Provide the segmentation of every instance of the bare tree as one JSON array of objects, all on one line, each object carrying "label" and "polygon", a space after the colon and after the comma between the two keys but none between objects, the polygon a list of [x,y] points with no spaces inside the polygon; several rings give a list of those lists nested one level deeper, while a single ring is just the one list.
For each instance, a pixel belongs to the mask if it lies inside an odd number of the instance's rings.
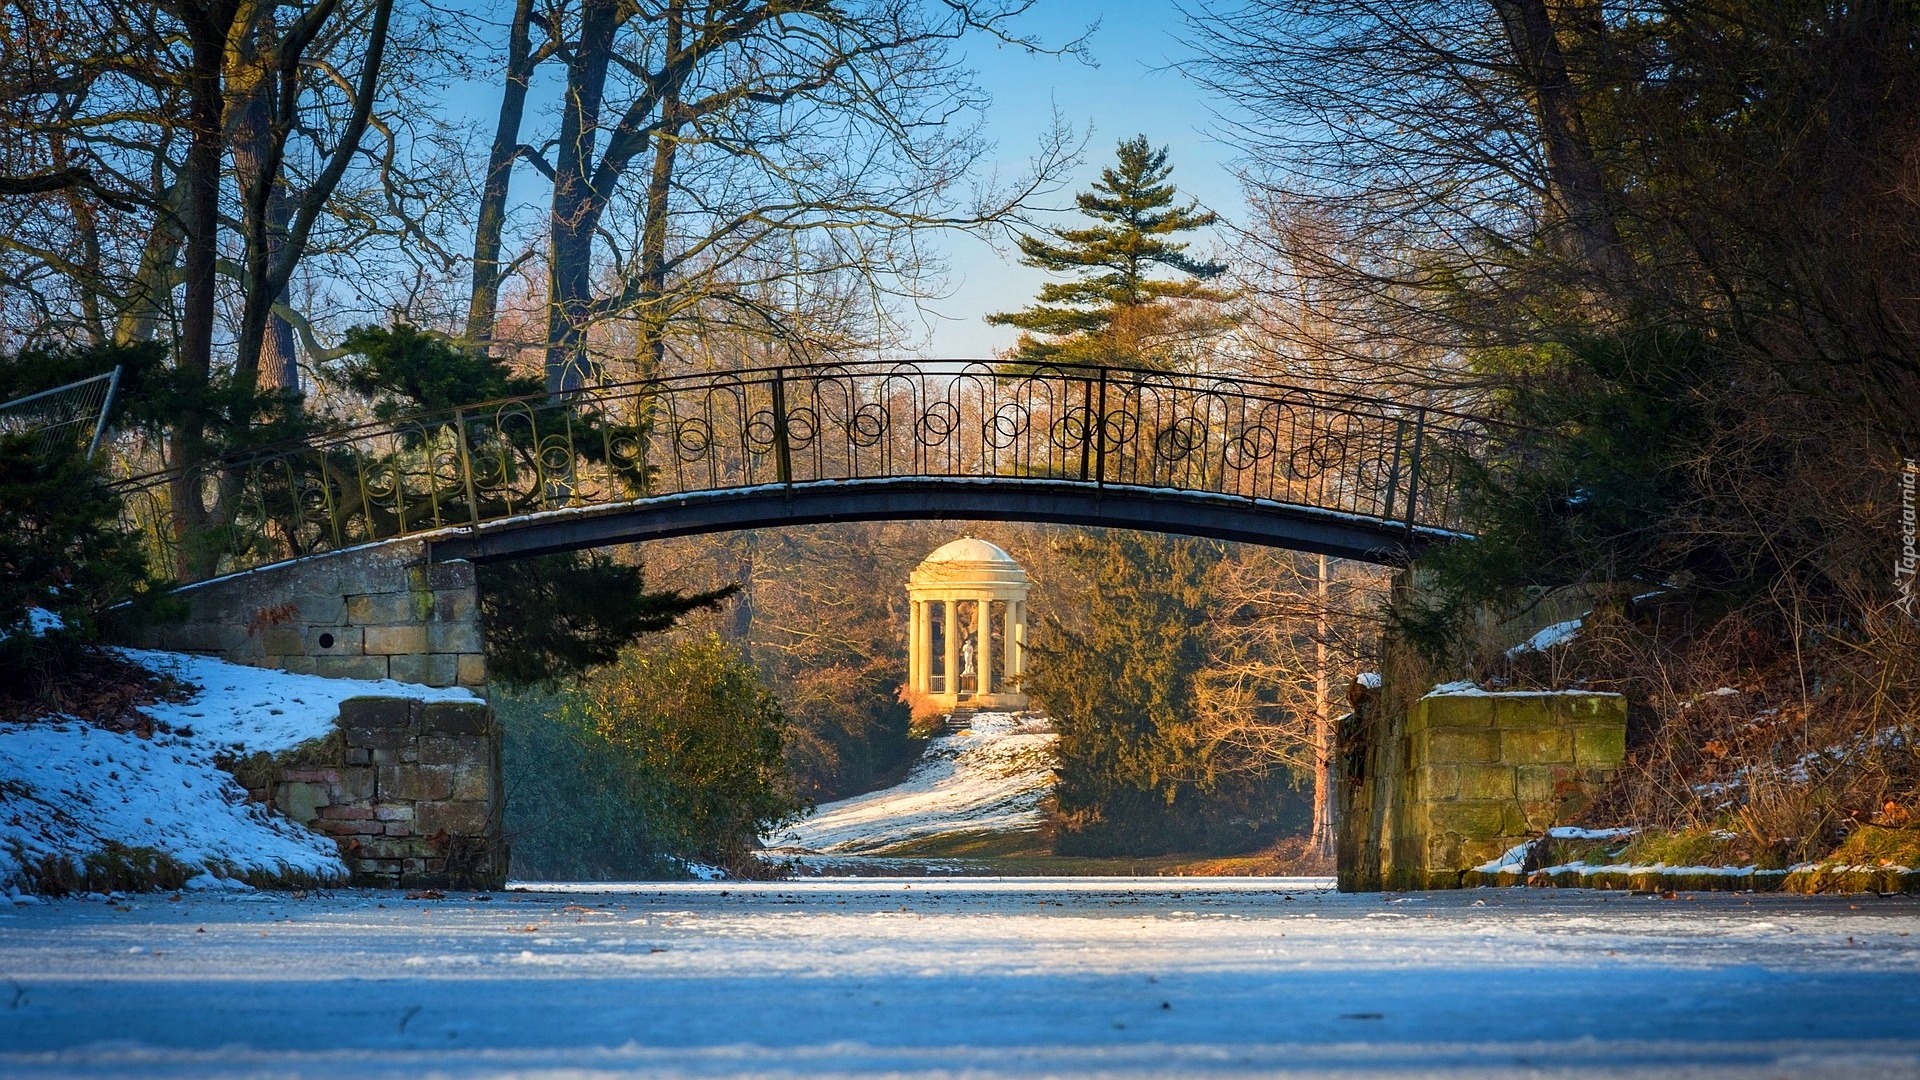
[{"label": "bare tree", "polygon": [[[550,36],[546,44],[536,51],[531,40],[536,17],[534,0],[516,0],[510,21],[501,105],[487,164],[475,224],[471,290],[464,332],[468,340],[481,343],[492,341],[504,268],[500,262],[512,171],[515,161],[529,152],[519,142],[531,77],[536,66],[550,55],[556,42]],[[540,26],[552,25],[541,15]]]},{"label": "bare tree", "polygon": [[1333,853],[1335,716],[1333,693],[1375,663],[1386,574],[1379,568],[1275,549],[1236,547],[1212,578],[1219,613],[1209,629],[1212,651],[1202,685],[1208,739],[1240,749],[1240,758],[1252,762],[1282,762],[1312,778],[1313,810],[1310,840],[1321,854]]},{"label": "bare tree", "polygon": [[[865,284],[868,307],[884,307],[888,296],[914,293],[927,260],[919,237],[928,230],[989,227],[1006,220],[1064,169],[1074,151],[1064,134],[1045,146],[1033,173],[1007,190],[964,197],[967,173],[985,152],[972,118],[986,99],[949,54],[952,44],[973,33],[1025,48],[1039,47],[1008,29],[1031,0],[969,0],[938,5],[915,0],[773,0],[724,6],[665,0],[639,4],[570,0],[516,8],[509,35],[505,91],[483,192],[468,338],[492,340],[501,269],[512,266],[499,239],[508,175],[515,161],[529,164],[553,184],[544,237],[546,308],[543,363],[550,386],[562,390],[597,376],[610,358],[589,359],[590,330],[616,320],[628,324],[630,364],[641,374],[661,369],[675,325],[724,325],[786,338],[799,349],[810,343],[807,323],[784,317],[814,282],[834,292],[853,279]],[[548,59],[555,65],[562,92],[558,132],[536,147],[519,136],[527,83]]]},{"label": "bare tree", "polygon": [[[1224,132],[1243,149],[1243,176],[1259,209],[1247,251],[1280,276],[1310,283],[1328,318],[1350,320],[1351,338],[1393,342],[1423,356],[1526,339],[1528,308],[1570,289],[1592,296],[1603,284],[1625,284],[1630,273],[1604,171],[1587,132],[1586,85],[1580,84],[1565,49],[1580,36],[1573,5],[1555,7],[1540,0],[1333,0],[1304,4],[1204,1],[1189,10],[1197,73],[1222,94]],[[1536,240],[1544,236],[1564,257],[1542,260]]]}]

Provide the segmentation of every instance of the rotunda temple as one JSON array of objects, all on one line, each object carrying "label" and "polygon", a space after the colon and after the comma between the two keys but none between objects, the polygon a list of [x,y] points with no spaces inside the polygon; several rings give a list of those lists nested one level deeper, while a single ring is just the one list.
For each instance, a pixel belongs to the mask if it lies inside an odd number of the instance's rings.
[{"label": "rotunda temple", "polygon": [[1030,586],[1026,572],[1003,550],[993,544],[968,536],[944,545],[928,556],[910,575],[909,687],[948,712],[964,704],[977,709],[1024,709],[1029,701],[1021,689],[1027,639],[1027,602]]}]

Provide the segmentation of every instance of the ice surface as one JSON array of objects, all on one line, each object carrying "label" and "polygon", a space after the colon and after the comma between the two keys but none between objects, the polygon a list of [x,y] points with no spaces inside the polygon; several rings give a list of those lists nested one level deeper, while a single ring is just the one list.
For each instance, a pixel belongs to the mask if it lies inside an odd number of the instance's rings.
[{"label": "ice surface", "polygon": [[0,885],[23,886],[23,865],[54,855],[74,857],[112,844],[162,849],[212,879],[254,871],[277,873],[290,870],[322,879],[340,879],[345,873],[334,842],[246,800],[245,790],[214,762],[216,755],[282,751],[327,734],[346,697],[394,694],[433,700],[474,699],[467,689],[437,689],[396,682],[319,678],[237,665],[206,657],[124,649],[127,658],[201,688],[189,701],[146,706],[143,711],[166,726],[148,740],[75,721],[0,725]]},{"label": "ice surface", "polygon": [[935,738],[906,779],[898,785],[845,800],[823,804],[810,819],[768,838],[770,845],[837,854],[871,853],[906,841],[953,833],[1025,831],[1040,827],[1040,803],[1056,782],[1052,769],[1054,734],[1041,722],[1002,713],[975,714],[966,733]]},{"label": "ice surface", "polygon": [[917,879],[518,888],[483,901],[404,902],[401,893],[346,891],[301,900],[261,893],[134,898],[118,905],[67,900],[0,911],[0,1061],[0,1075],[27,1080],[49,1077],[694,1077],[721,1076],[1096,1077],[1913,1077],[1920,1073],[1920,904],[1912,899],[1703,894],[1671,900],[1569,891],[1491,889],[1417,895],[1350,895],[1260,879]]}]

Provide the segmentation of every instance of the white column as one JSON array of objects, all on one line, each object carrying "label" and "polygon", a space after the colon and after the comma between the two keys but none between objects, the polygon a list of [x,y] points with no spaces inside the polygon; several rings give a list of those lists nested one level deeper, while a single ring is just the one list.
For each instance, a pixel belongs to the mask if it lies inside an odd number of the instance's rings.
[{"label": "white column", "polygon": [[1018,601],[1009,598],[1005,603],[1002,632],[1003,661],[1002,665],[1003,679],[1007,692],[1011,693],[1017,691],[1016,681],[1019,675],[1017,638],[1015,629]]},{"label": "white column", "polygon": [[1028,619],[1027,602],[1025,599],[1012,602],[1017,609],[1015,624],[1017,643],[1015,658],[1015,670],[1017,675],[1023,677],[1025,673],[1028,635]]},{"label": "white column", "polygon": [[924,692],[922,687],[923,667],[920,626],[922,615],[922,602],[916,599],[910,599],[908,637],[909,691],[917,693]]},{"label": "white column", "polygon": [[922,693],[931,692],[932,656],[932,609],[929,602],[922,600],[919,604],[919,616],[918,631],[920,687]]},{"label": "white column", "polygon": [[959,688],[958,678],[959,658],[959,639],[957,633],[957,601],[950,599],[941,600],[943,606],[944,662],[943,691],[947,696],[957,695]]},{"label": "white column", "polygon": [[977,601],[977,686],[976,693],[982,695],[992,693],[992,671],[991,622],[990,599],[983,597]]}]

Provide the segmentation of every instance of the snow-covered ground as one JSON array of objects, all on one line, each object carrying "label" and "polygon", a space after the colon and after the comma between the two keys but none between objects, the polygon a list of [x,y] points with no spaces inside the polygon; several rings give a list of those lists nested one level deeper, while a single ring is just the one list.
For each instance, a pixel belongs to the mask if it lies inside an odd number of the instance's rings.
[{"label": "snow-covered ground", "polygon": [[1920,1077],[1920,903],[1908,898],[1699,895],[1672,900],[1544,889],[1350,897],[1274,879],[924,879],[587,886],[409,903],[398,893],[345,892],[302,899],[267,893],[137,897],[121,905],[71,900],[0,910],[0,1072],[10,1077],[241,1077],[1019,1076]]},{"label": "snow-covered ground", "polygon": [[437,689],[395,682],[319,678],[231,664],[213,658],[128,649],[128,658],[201,689],[188,701],[147,706],[142,710],[162,725],[150,740],[77,722],[0,724],[0,892],[20,892],[23,865],[54,855],[72,857],[98,851],[109,844],[160,849],[201,872],[195,883],[212,887],[246,873],[285,873],[323,880],[345,877],[334,842],[246,800],[245,790],[214,763],[215,756],[281,751],[329,733],[341,701],[354,696],[401,695],[438,700],[473,698],[467,689]]},{"label": "snow-covered ground", "polygon": [[921,761],[899,785],[822,806],[807,820],[767,839],[770,845],[833,854],[874,854],[906,842],[955,833],[1014,832],[1037,829],[1041,822],[1040,802],[1053,787],[1052,747],[1056,737],[1043,721],[1002,713],[984,713],[974,716],[967,731],[931,740]]}]

